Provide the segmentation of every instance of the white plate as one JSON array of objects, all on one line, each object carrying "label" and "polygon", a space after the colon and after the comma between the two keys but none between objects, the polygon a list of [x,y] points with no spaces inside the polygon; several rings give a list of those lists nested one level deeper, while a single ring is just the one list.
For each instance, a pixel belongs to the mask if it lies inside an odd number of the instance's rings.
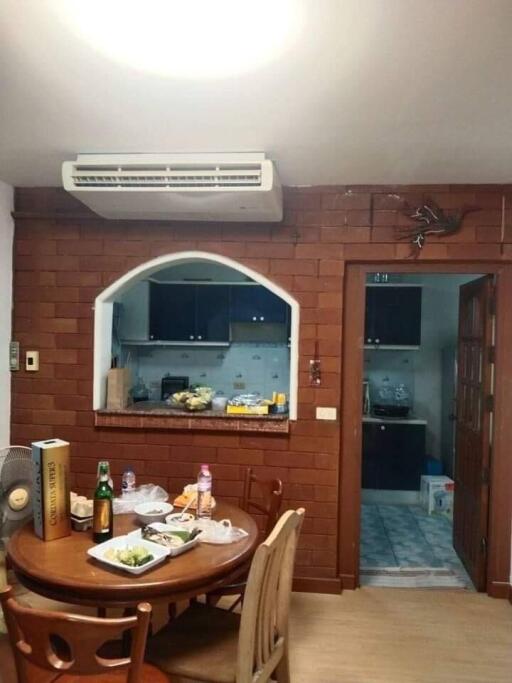
[{"label": "white plate", "polygon": [[[88,549],[88,555],[101,562],[117,569],[120,569],[132,574],[140,574],[155,566],[164,560],[169,556],[169,549],[157,544],[149,542],[141,538],[134,538],[130,535],[126,535],[113,538],[103,543],[94,546]],[[136,546],[144,546],[153,556],[154,559],[139,567],[131,567],[120,562],[108,559],[105,556],[106,551],[112,548],[117,549]]]},{"label": "white plate", "polygon": [[[143,539],[142,538],[142,529],[138,529],[130,533],[126,536],[131,540],[132,543],[138,543],[140,541],[153,547],[163,548],[166,550],[170,557],[175,557],[195,547],[199,542],[199,536],[197,536],[193,539],[176,548],[167,548],[157,543]],[[150,526],[157,531],[162,532],[185,531],[184,527],[175,524],[171,525],[160,523],[153,523],[148,526]]]}]

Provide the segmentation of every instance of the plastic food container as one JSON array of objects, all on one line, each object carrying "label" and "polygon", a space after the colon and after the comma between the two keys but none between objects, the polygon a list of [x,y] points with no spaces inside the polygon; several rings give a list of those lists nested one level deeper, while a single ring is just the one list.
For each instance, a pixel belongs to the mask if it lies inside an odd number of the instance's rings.
[{"label": "plastic food container", "polygon": [[227,397],[223,397],[219,396],[218,397],[214,397],[212,400],[212,409],[215,411],[225,411],[227,403]]},{"label": "plastic food container", "polygon": [[93,517],[78,517],[71,515],[71,522],[73,530],[78,531],[85,531],[93,526]]},{"label": "plastic food container", "polygon": [[[87,554],[97,560],[116,569],[120,569],[132,574],[140,574],[150,569],[164,560],[169,556],[169,549],[159,545],[143,540],[145,539],[126,536],[120,536],[92,547],[88,549]],[[136,567],[128,566],[118,561],[108,559],[105,555],[110,548],[117,549],[126,548],[136,546],[143,546],[154,558],[142,566]]]}]

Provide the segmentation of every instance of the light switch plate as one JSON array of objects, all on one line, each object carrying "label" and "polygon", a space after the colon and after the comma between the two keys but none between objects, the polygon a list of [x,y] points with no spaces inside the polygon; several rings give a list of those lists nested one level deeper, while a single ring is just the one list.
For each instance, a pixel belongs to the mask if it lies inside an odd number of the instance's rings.
[{"label": "light switch plate", "polygon": [[337,411],[336,407],[316,407],[316,419],[321,420],[337,420]]},{"label": "light switch plate", "polygon": [[26,371],[35,372],[39,370],[39,351],[27,351],[25,358],[25,367]]}]

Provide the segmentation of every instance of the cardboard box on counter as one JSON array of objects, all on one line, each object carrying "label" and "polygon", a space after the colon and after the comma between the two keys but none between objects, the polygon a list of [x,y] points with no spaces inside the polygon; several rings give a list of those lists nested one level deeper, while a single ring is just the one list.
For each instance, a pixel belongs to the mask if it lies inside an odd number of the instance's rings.
[{"label": "cardboard box on counter", "polygon": [[121,410],[126,408],[130,402],[130,390],[132,383],[131,372],[129,368],[111,368],[107,374],[107,393],[106,406],[107,410]]},{"label": "cardboard box on counter", "polygon": [[34,479],[34,529],[37,536],[46,541],[57,539],[71,534],[70,511],[70,493],[69,478],[70,466],[69,443],[59,439],[51,439],[32,443],[32,456]]}]

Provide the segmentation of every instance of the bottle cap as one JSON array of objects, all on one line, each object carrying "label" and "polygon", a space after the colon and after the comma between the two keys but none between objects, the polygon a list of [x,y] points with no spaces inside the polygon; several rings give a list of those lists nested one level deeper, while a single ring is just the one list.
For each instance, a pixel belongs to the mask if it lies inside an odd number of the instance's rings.
[{"label": "bottle cap", "polygon": [[209,465],[207,464],[201,464],[201,470],[209,470]]}]

